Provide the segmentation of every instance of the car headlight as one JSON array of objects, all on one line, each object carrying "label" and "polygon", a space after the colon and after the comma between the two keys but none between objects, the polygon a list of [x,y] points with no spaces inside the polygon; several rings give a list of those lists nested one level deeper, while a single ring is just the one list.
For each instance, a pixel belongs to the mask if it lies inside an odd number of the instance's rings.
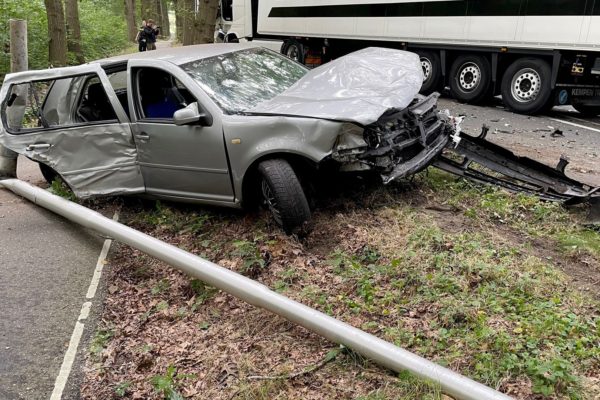
[{"label": "car headlight", "polygon": [[364,129],[357,125],[349,123],[344,123],[340,129],[340,131],[334,147],[334,152],[344,152],[349,150],[365,148],[368,146],[366,142],[363,137]]}]

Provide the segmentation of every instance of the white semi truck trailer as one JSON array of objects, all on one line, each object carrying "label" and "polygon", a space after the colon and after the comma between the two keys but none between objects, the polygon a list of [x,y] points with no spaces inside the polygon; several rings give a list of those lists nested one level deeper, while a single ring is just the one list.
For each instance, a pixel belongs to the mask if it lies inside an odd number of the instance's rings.
[{"label": "white semi truck trailer", "polygon": [[420,54],[425,77],[422,92],[429,93],[449,86],[451,94],[461,102],[478,103],[500,93],[505,104],[515,112],[533,114],[557,105],[571,104],[583,114],[600,115],[600,0],[520,0],[492,1],[481,0],[417,1],[375,0],[221,0],[221,22],[226,31],[223,36],[226,41],[251,40],[281,40],[280,52],[306,64],[316,65],[358,49],[371,46],[405,49]]}]

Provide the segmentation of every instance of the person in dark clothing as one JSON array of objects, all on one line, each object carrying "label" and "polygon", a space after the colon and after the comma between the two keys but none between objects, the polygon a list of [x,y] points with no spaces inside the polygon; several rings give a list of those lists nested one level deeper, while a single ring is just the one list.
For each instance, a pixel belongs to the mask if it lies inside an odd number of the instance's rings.
[{"label": "person in dark clothing", "polygon": [[159,35],[159,27],[155,25],[155,23],[153,19],[149,19],[144,31],[146,33],[147,39],[147,50],[156,50],[156,44],[155,46],[157,36]]},{"label": "person in dark clothing", "polygon": [[147,25],[145,20],[142,20],[142,25],[139,30],[136,37],[136,41],[138,42],[138,48],[139,52],[141,52],[146,51],[147,47],[147,37],[145,31],[146,25]]}]

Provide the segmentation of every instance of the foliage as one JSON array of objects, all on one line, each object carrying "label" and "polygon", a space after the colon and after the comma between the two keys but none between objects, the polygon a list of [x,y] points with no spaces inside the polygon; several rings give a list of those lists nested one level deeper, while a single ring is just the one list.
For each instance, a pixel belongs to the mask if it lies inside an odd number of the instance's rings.
[{"label": "foliage", "polygon": [[9,50],[10,42],[10,36],[9,19],[23,19],[27,21],[28,29],[28,42],[29,64],[29,69],[36,69],[45,68],[48,64],[48,40],[46,11],[42,0],[31,0],[27,1],[17,0],[5,0],[2,2],[3,14],[0,20],[0,55],[0,83],[3,79],[4,75],[10,71],[10,54]]},{"label": "foliage", "polygon": [[[116,0],[103,1],[95,0],[80,0],[79,6],[82,42],[82,48],[85,59],[89,61],[110,56],[121,52],[128,47],[126,24],[123,15],[123,2]],[[6,73],[10,72],[10,54],[8,50],[10,41],[9,19],[26,19],[28,27],[28,41],[29,69],[42,69],[48,67],[48,32],[46,11],[42,0],[3,0],[1,8],[3,13],[0,23],[0,73],[0,83]],[[75,63],[74,57],[70,57],[69,62]]]},{"label": "foliage", "polygon": [[193,377],[192,375],[178,374],[176,368],[171,364],[167,369],[164,375],[157,375],[152,378],[151,382],[156,391],[162,395],[165,400],[183,400],[183,397],[177,389],[181,381]]}]

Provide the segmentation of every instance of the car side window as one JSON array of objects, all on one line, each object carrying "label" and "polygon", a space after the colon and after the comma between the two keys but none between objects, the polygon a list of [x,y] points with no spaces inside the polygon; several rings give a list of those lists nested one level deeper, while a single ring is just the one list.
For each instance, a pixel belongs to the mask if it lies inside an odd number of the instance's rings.
[{"label": "car side window", "polygon": [[170,74],[162,70],[155,68],[140,68],[135,73],[137,83],[138,95],[139,115],[141,119],[149,119],[164,120],[166,123],[172,121],[173,115],[176,111],[185,107],[189,104],[195,101],[189,90],[178,80]]},{"label": "car side window", "polygon": [[2,118],[7,127],[7,131],[12,134],[20,134],[47,129],[53,129],[77,125],[117,120],[117,117],[101,82],[96,74],[90,74],[71,77],[36,81],[12,85],[9,89],[9,93],[2,107]]},{"label": "car side window", "polygon": [[77,108],[77,117],[83,122],[96,122],[114,120],[118,119],[103,86],[98,77],[94,77],[89,79],[85,82]]}]

